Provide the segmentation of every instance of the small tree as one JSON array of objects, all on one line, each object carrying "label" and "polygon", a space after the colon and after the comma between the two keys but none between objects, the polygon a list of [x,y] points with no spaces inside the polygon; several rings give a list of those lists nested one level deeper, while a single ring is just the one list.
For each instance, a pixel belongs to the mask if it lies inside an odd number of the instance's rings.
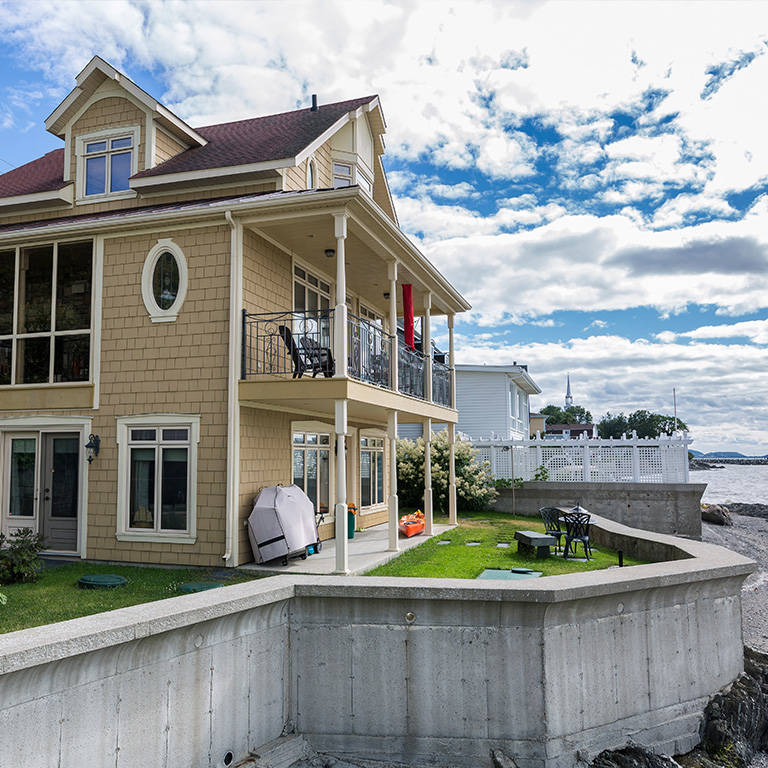
[{"label": "small tree", "polygon": [[[477,460],[477,452],[470,443],[457,438],[455,442],[455,461],[457,504],[466,510],[481,510],[487,508],[497,497],[489,462]],[[422,437],[415,442],[405,439],[397,441],[398,495],[402,506],[419,507],[423,505],[425,443]],[[431,464],[434,509],[448,513],[449,457],[449,444],[447,431],[443,430],[433,435],[431,445]]]}]

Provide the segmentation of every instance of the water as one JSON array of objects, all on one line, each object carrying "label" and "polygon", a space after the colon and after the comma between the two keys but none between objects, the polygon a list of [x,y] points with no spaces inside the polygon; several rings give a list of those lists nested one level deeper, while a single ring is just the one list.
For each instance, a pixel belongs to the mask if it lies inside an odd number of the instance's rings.
[{"label": "water", "polygon": [[706,503],[724,503],[728,501],[746,503],[768,503],[768,465],[725,465],[725,469],[720,469],[705,471],[695,471],[690,473],[690,481],[697,483],[708,483],[702,499]]}]

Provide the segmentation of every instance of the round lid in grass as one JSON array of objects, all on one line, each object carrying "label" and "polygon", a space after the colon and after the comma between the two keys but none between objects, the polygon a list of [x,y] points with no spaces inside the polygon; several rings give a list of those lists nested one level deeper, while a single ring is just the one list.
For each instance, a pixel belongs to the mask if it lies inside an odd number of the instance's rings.
[{"label": "round lid in grass", "polygon": [[127,579],[119,575],[113,574],[86,574],[78,580],[78,586],[83,589],[106,589],[122,587],[127,584]]},{"label": "round lid in grass", "polygon": [[190,582],[182,584],[179,588],[179,591],[183,593],[196,593],[224,586],[224,585],[218,582],[206,581],[200,581],[198,582]]}]

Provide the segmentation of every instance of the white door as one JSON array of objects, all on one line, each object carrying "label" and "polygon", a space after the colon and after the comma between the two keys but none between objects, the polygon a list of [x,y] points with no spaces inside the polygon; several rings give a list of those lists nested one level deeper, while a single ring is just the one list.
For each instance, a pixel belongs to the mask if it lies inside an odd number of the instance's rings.
[{"label": "white door", "polygon": [[3,444],[3,481],[2,508],[3,530],[7,536],[22,528],[30,528],[37,533],[39,529],[38,516],[39,480],[39,441],[37,432],[5,433]]}]

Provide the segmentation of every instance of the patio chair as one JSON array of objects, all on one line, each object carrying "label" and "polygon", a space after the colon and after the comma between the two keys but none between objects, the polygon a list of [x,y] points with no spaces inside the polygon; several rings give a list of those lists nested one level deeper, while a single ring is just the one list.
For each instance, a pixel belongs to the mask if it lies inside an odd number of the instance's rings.
[{"label": "patio chair", "polygon": [[582,511],[577,507],[562,516],[566,528],[565,537],[565,544],[563,556],[566,559],[570,550],[575,557],[576,553],[576,545],[580,542],[582,545],[586,559],[590,560],[591,549],[590,545],[589,536],[590,515]]},{"label": "patio chair", "polygon": [[286,346],[290,355],[293,366],[293,374],[292,378],[301,378],[306,368],[304,361],[290,329],[284,325],[279,325],[278,332]]},{"label": "patio chair", "polygon": [[557,555],[561,547],[560,539],[566,535],[565,531],[561,527],[559,517],[563,515],[563,511],[554,507],[544,507],[539,510],[540,515],[544,524],[546,533],[556,539],[555,552]]},{"label": "patio chair", "polygon": [[313,379],[318,373],[322,373],[327,379],[335,375],[335,363],[330,349],[322,346],[312,338],[308,336],[302,336],[300,340],[301,347],[305,353],[306,362],[308,363],[308,368],[312,370]]}]

